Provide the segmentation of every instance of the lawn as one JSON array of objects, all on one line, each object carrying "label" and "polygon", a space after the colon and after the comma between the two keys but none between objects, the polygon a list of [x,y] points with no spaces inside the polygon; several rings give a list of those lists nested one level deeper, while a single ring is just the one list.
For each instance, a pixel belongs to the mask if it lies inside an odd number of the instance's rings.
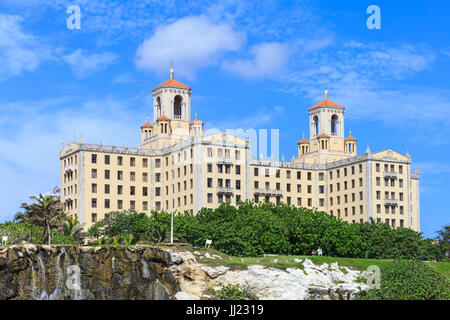
[{"label": "lawn", "polygon": [[[236,257],[228,255],[213,249],[197,248],[191,248],[192,251],[200,252],[203,254],[207,252],[211,255],[217,255],[223,258],[221,259],[218,258],[214,259],[204,258],[198,259],[199,262],[207,264],[211,266],[217,266],[222,265],[229,266],[232,270],[241,269],[245,269],[250,265],[262,265],[267,267],[271,267],[279,269],[294,268],[303,268],[302,263],[306,258],[310,259],[314,264],[319,265],[326,263],[331,264],[329,263],[337,262],[339,266],[343,266],[362,271],[366,270],[371,265],[375,265],[379,266],[381,270],[393,260],[389,259],[373,259],[351,258],[332,257],[322,256],[282,256],[282,255],[263,257]],[[449,278],[450,278],[450,262],[423,262],[425,263],[435,270]],[[301,262],[296,262],[295,259],[302,259]]]}]

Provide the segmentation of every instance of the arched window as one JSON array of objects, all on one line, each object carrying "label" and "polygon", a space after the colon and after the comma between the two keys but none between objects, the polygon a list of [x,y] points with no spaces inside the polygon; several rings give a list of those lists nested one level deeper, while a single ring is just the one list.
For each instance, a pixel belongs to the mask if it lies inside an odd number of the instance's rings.
[{"label": "arched window", "polygon": [[337,115],[333,115],[331,118],[331,134],[333,135],[337,135],[337,125],[338,117]]},{"label": "arched window", "polygon": [[181,119],[182,111],[182,97],[178,95],[175,97],[174,104],[174,112],[173,112],[175,120],[176,119]]},{"label": "arched window", "polygon": [[161,101],[160,97],[157,97],[156,102],[156,108],[157,118],[161,116],[162,116],[161,111]]},{"label": "arched window", "polygon": [[313,121],[314,121],[314,125],[315,135],[318,135],[319,133],[319,123],[318,116],[314,116]]}]

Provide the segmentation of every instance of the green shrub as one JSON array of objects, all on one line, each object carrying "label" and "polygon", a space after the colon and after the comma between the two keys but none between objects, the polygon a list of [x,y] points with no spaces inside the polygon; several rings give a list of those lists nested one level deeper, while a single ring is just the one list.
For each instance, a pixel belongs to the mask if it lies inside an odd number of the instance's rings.
[{"label": "green shrub", "polygon": [[[186,242],[199,247],[203,247],[207,239],[212,239],[214,248],[230,255],[248,257],[254,257],[266,254],[293,255],[309,255],[320,247],[326,256],[383,259],[401,258],[406,259],[425,257],[429,259],[438,259],[442,256],[439,247],[428,239],[423,239],[420,233],[406,228],[392,229],[389,225],[370,222],[350,224],[324,212],[291,206],[285,204],[257,203],[246,201],[234,206],[228,203],[224,203],[214,210],[203,208],[195,216],[187,213],[174,215],[174,235],[180,242]],[[135,242],[146,243],[158,243],[166,241],[170,235],[171,213],[152,211],[150,217],[145,214],[130,210],[126,211],[108,213],[103,220],[96,223],[89,229],[88,234],[94,237],[105,236],[109,239],[126,234],[132,234]]]},{"label": "green shrub", "polygon": [[371,290],[366,297],[377,299],[388,300],[445,300],[450,299],[450,280],[432,269],[423,262],[415,260],[396,260],[383,268],[381,275],[381,287],[377,290]]},{"label": "green shrub", "polygon": [[[43,244],[42,241],[44,231],[43,227],[35,225],[31,225],[26,223],[20,222],[6,222],[0,225],[0,235],[4,235],[8,236],[8,244],[11,245],[15,244],[19,244],[23,241],[30,243],[39,244]],[[51,233],[52,233],[51,242],[53,244],[71,244],[75,245],[81,243],[79,239],[69,236],[63,234],[63,232],[56,230],[52,230]]]},{"label": "green shrub", "polygon": [[215,290],[209,287],[204,293],[209,296],[211,300],[258,300],[258,298],[248,287],[244,286],[228,284],[219,290]]}]

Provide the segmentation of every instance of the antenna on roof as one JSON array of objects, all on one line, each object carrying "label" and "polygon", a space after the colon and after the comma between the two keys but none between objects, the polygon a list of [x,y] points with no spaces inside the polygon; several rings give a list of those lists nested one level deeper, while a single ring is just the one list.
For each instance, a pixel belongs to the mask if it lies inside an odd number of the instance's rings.
[{"label": "antenna on roof", "polygon": [[173,60],[171,60],[171,64],[170,75],[170,79],[174,79],[174,75],[173,64]]},{"label": "antenna on roof", "polygon": [[325,100],[328,100],[328,90],[327,89],[328,85],[328,81],[326,81],[325,97]]}]

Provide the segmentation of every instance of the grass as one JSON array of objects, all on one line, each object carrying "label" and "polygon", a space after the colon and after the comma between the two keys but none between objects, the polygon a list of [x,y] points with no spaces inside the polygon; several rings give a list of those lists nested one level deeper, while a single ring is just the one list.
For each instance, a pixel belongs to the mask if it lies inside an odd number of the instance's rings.
[{"label": "grass", "polygon": [[[339,267],[346,267],[364,272],[369,266],[374,265],[378,266],[381,270],[394,260],[390,259],[374,259],[352,258],[348,258],[321,256],[282,256],[282,255],[263,257],[236,257],[228,255],[211,248],[204,248],[186,247],[182,249],[187,249],[191,251],[196,251],[203,254],[207,253],[219,256],[223,259],[211,259],[203,257],[197,260],[212,267],[224,265],[230,267],[231,270],[246,270],[249,265],[260,265],[284,270],[288,268],[296,268],[303,269],[303,263],[306,258],[310,260],[316,265],[320,265],[324,263],[330,264],[336,262],[338,263]],[[449,278],[450,278],[450,262],[423,262],[425,263],[435,270]],[[295,262],[295,259],[302,259],[302,262]]]},{"label": "grass", "polygon": [[437,271],[445,276],[450,279],[450,262],[428,262],[429,266],[436,271]]}]

